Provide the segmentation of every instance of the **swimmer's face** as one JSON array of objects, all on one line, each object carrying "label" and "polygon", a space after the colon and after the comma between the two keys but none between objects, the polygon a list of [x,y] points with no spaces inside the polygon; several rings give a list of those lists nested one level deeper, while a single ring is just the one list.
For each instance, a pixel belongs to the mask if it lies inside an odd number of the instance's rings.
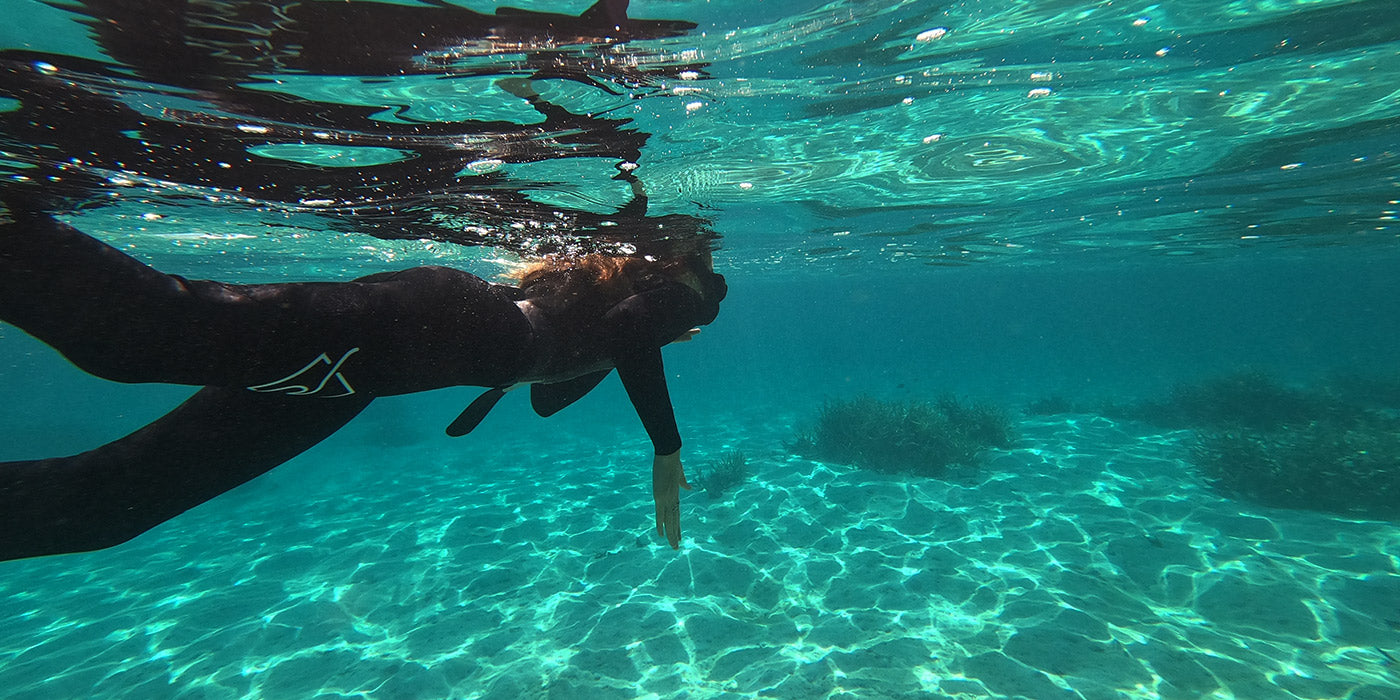
[{"label": "swimmer's face", "polygon": [[686,276],[691,279],[683,281],[694,289],[709,302],[717,305],[727,295],[727,285],[724,276],[714,272],[712,253],[707,249],[693,256],[694,263],[691,273]]},{"label": "swimmer's face", "polygon": [[708,249],[674,258],[666,263],[662,269],[666,277],[687,286],[699,295],[717,312],[718,306],[728,293],[724,276],[714,272],[713,254]]},{"label": "swimmer's face", "polygon": [[678,264],[668,265],[668,275],[673,279],[684,284],[703,296],[707,296],[703,280],[708,277],[713,276],[713,260],[709,250],[687,255],[677,260]]}]

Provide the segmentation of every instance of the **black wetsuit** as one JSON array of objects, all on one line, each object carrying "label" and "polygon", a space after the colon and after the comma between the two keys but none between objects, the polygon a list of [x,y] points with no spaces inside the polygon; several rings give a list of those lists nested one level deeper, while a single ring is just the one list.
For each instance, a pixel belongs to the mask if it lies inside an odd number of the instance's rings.
[{"label": "black wetsuit", "polygon": [[581,397],[615,367],[659,455],[678,451],[680,443],[662,369],[660,348],[692,327],[712,322],[726,290],[721,275],[702,273],[703,294],[659,274],[641,277],[626,300],[600,305],[557,298],[550,283],[525,289],[491,284],[465,272],[445,267],[420,267],[341,283],[225,284],[163,274],[43,213],[11,210],[9,223],[0,223],[0,317],[50,345],[88,372],[114,381],[175,383],[205,387],[170,413],[122,439],[72,457],[0,463],[0,560],[95,549],[117,544],[261,474],[318,443],[348,422],[376,397],[464,385],[496,388],[478,413],[484,414],[504,386],[530,381],[536,411],[547,416]]}]

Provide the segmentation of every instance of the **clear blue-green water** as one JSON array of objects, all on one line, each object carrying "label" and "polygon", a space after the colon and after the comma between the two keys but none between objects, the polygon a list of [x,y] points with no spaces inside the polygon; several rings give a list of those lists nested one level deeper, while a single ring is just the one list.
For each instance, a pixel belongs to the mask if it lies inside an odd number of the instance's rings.
[{"label": "clear blue-green water", "polygon": [[[1280,385],[1335,395],[1345,374],[1380,421],[1400,413],[1400,19],[1392,1],[1088,2],[633,2],[631,17],[687,20],[696,28],[627,42],[591,40],[564,26],[522,38],[433,24],[394,62],[328,71],[296,65],[301,40],[277,58],[255,26],[219,36],[249,67],[220,82],[193,60],[156,74],[160,29],[102,4],[3,0],[0,176],[62,198],[68,222],[169,273],[234,282],[333,280],[431,262],[491,275],[524,252],[630,242],[609,219],[631,196],[616,166],[634,161],[653,216],[703,217],[718,236],[717,266],[732,287],[719,319],[694,341],[665,351],[690,474],[741,449],[752,476],[720,497],[685,492],[679,552],[653,535],[648,441],[615,379],[547,422],[511,396],[468,438],[441,433],[476,391],[466,387],[380,400],[340,433],[264,476],[112,550],[0,563],[0,695],[9,698],[1192,698],[1400,699],[1400,517],[1385,512],[1283,508],[1216,488],[1201,468],[1200,431],[1112,408],[1241,371],[1264,372]],[[96,380],[9,324],[0,328],[0,460],[73,454],[118,438],[167,412],[192,390]],[[948,393],[1004,408],[1017,437],[942,478],[883,472],[799,455],[791,445],[829,399],[933,400]],[[121,137],[180,146],[118,163],[82,136],[114,127],[54,95],[93,94],[147,120]],[[1344,464],[1380,464],[1359,483],[1320,466],[1304,489],[1321,495],[1373,492],[1400,481],[1400,456],[1342,440]],[[539,97],[583,119],[555,125],[499,81],[533,74]],[[432,177],[382,175],[432,157],[455,166]],[[410,211],[408,232],[372,225],[386,211]],[[136,51],[119,52],[100,26],[127,28]],[[26,124],[37,85],[45,86],[43,125]],[[587,3],[518,3],[578,15]],[[351,35],[352,28],[326,20],[312,34]],[[1065,400],[1057,411],[1033,410],[1047,396]]]}]

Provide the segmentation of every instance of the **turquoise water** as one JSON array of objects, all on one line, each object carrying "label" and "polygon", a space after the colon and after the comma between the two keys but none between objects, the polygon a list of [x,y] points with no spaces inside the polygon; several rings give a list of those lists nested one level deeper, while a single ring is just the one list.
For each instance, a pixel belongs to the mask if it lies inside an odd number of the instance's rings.
[{"label": "turquoise water", "polygon": [[[153,142],[196,134],[182,160],[112,163],[50,145],[13,120],[0,137],[0,172],[66,198],[69,222],[167,272],[229,281],[332,280],[430,262],[492,275],[524,252],[628,244],[633,231],[610,220],[631,195],[616,166],[633,161],[652,216],[703,217],[718,236],[717,266],[732,287],[719,319],[694,341],[665,351],[689,474],[742,450],[751,477],[721,495],[683,494],[683,544],[674,552],[652,534],[647,440],[616,380],[546,422],[512,395],[468,438],[441,433],[476,391],[466,387],[380,400],[336,436],[262,477],[112,550],[0,564],[0,696],[20,698],[1233,698],[1400,699],[1400,515],[1283,507],[1211,486],[1199,446],[1219,429],[1159,420],[1122,406],[1169,397],[1179,386],[1253,370],[1288,388],[1359,402],[1389,427],[1400,411],[1400,22],[1390,1],[1354,2],[633,2],[630,16],[690,21],[696,29],[623,43],[581,39],[560,28],[545,39],[481,38],[454,26],[425,33],[417,62],[328,74],[256,59],[237,79],[196,85],[194,63],[159,77],[115,57],[72,9],[3,0],[2,57],[120,103],[148,120],[139,136]],[[147,424],[190,394],[189,388],[111,384],[88,376],[10,325],[0,328],[0,460],[29,459],[87,450]],[[938,477],[888,473],[799,455],[792,443],[830,399],[933,400],[948,393],[1005,410],[1016,439]],[[1308,491],[1375,490],[1400,481],[1400,456],[1345,438],[1348,465],[1376,458],[1382,466],[1359,484],[1320,466]],[[543,72],[533,83],[541,98],[587,119],[555,126],[499,81]],[[375,187],[374,174],[434,157],[461,162],[444,176]],[[201,149],[229,143],[251,155],[249,170],[201,162]],[[53,110],[38,116],[100,134],[91,112]],[[375,224],[385,209],[409,211],[409,236]],[[11,70],[0,84],[10,95],[34,74]],[[518,3],[577,15],[587,3]],[[225,170],[259,180],[239,190],[218,179]],[[227,45],[262,47],[247,28]],[[431,46],[426,34],[453,36],[455,49]],[[0,115],[20,113],[20,100],[0,97]],[[321,115],[271,109],[311,103]]]}]

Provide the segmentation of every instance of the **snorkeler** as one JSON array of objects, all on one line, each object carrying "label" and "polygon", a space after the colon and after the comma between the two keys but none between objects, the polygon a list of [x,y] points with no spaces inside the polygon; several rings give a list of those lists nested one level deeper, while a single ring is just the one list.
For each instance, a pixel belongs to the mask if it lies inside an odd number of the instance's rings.
[{"label": "snorkeler", "polygon": [[615,368],[654,446],[653,483],[657,529],[675,549],[679,542],[679,488],[688,488],[679,455],[681,444],[664,376],[660,347],[689,338],[714,319],[727,290],[723,277],[713,272],[708,246],[659,259],[641,256],[549,258],[520,274],[518,286],[489,283],[464,271],[443,267],[419,267],[350,281],[237,285],[188,279],[160,272],[36,209],[11,201],[0,207],[0,317],[55,348],[84,371],[112,381],[173,383],[204,387],[170,413],[120,440],[71,457],[0,463],[0,560],[95,550],[121,543],[282,463],[329,437],[376,398],[466,384],[489,389],[447,428],[452,436],[469,432],[508,389],[529,383],[535,412],[548,416],[583,396]]}]

